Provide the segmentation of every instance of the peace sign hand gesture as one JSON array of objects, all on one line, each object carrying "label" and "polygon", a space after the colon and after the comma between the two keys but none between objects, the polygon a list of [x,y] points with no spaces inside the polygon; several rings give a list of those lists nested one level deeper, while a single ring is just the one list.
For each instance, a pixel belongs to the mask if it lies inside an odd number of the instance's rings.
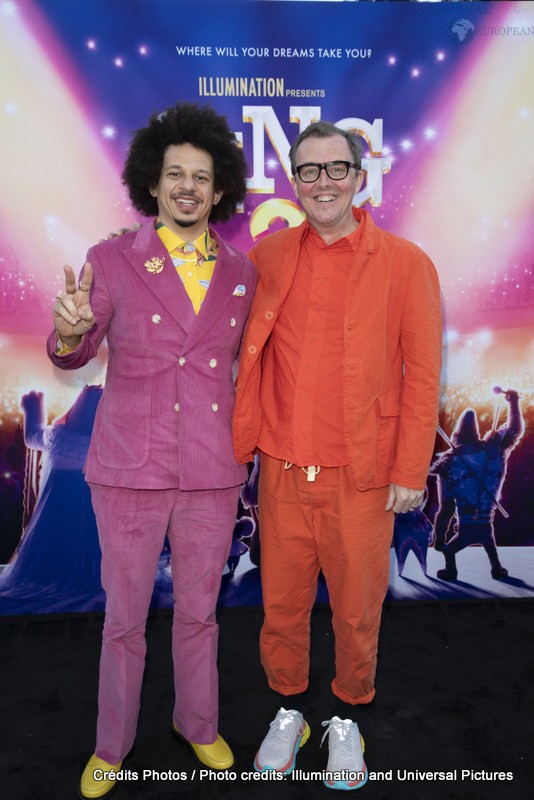
[{"label": "peace sign hand gesture", "polygon": [[75,348],[80,342],[83,336],[95,323],[95,318],[90,305],[90,292],[93,276],[91,263],[87,262],[84,266],[83,275],[77,288],[74,272],[70,266],[64,266],[65,280],[65,293],[59,293],[53,307],[53,316],[55,329],[61,341],[71,349]]}]

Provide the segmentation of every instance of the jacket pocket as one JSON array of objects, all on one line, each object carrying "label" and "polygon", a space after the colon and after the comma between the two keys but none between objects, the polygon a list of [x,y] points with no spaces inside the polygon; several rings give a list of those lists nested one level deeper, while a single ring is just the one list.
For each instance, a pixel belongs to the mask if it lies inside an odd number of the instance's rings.
[{"label": "jacket pocket", "polygon": [[395,458],[400,420],[400,404],[399,389],[394,389],[378,397],[378,422],[377,445],[377,469],[379,472],[391,469]]},{"label": "jacket pocket", "polygon": [[150,448],[150,423],[151,401],[150,395],[133,394],[125,392],[105,390],[98,411],[98,415],[94,435],[98,461],[104,466],[117,469],[138,469],[146,463]]}]

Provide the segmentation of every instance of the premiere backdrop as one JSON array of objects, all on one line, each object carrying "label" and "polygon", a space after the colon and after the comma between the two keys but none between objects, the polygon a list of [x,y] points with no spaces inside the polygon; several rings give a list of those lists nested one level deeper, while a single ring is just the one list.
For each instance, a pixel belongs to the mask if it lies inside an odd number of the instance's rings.
[{"label": "premiere backdrop", "polygon": [[[102,609],[97,534],[82,471],[94,414],[105,380],[106,353],[78,373],[59,373],[44,355],[53,298],[62,285],[62,265],[81,268],[89,245],[137,219],[119,179],[130,135],[155,113],[180,100],[207,103],[226,115],[242,144],[250,168],[249,193],[242,211],[221,233],[243,250],[279,225],[298,225],[303,217],[290,188],[288,145],[309,122],[323,118],[359,132],[364,146],[365,185],[353,202],[369,208],[377,224],[419,243],[435,262],[441,278],[446,321],[442,407],[435,454],[450,451],[432,470],[424,512],[399,518],[392,547],[390,598],[534,596],[533,464],[534,262],[534,4],[530,2],[440,3],[378,3],[175,0],[0,0],[0,212],[0,514],[0,607],[0,614]],[[496,581],[483,548],[472,544],[457,554],[458,582],[446,582],[435,577],[445,560],[433,545],[435,518],[445,493],[457,508],[487,521],[508,576]],[[255,463],[242,494],[232,553],[222,581],[221,604],[260,602]],[[458,432],[467,408],[474,409],[481,442],[472,452],[460,452]],[[173,602],[167,551],[162,552],[153,605],[165,606]],[[519,409],[510,415],[510,389],[519,392]],[[447,536],[454,535],[457,520],[452,516]],[[318,598],[327,598],[320,583]]]}]

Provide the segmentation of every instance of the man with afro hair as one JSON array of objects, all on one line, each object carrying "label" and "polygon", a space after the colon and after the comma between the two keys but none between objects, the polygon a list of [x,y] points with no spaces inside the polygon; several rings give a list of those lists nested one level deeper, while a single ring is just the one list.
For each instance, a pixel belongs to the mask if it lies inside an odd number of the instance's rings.
[{"label": "man with afro hair", "polygon": [[248,258],[217,236],[207,223],[228,221],[246,193],[246,162],[226,119],[207,107],[181,103],[153,117],[132,139],[122,176],[135,208],[150,219],[146,225],[91,248],[77,284],[72,267],[65,267],[65,292],[58,295],[53,311],[55,328],[47,343],[51,361],[62,369],[79,369],[95,356],[105,336],[109,349],[106,385],[97,412],[85,470],[98,525],[102,556],[102,583],[107,595],[100,668],[96,748],[82,775],[78,793],[85,798],[102,798],[114,789],[125,757],[134,745],[146,648],[145,629],[158,563],[167,534],[171,548],[174,606],[172,640],[175,692],[173,732],[191,748],[197,761],[213,770],[232,767],[233,753],[218,732],[217,627],[215,613],[222,572],[231,546],[240,488],[248,469],[236,462],[232,449],[231,422],[234,400],[233,370],[255,286],[255,270]]}]

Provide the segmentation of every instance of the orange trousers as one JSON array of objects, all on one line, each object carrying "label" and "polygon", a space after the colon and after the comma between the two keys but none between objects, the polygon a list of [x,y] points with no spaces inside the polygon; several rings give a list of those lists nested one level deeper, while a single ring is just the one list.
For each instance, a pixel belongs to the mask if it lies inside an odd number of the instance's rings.
[{"label": "orange trousers", "polygon": [[385,510],[389,487],[361,492],[355,489],[347,467],[321,469],[314,482],[308,482],[306,473],[296,465],[286,470],[284,462],[262,453],[260,459],[259,495],[258,502],[261,551],[261,576],[265,617],[260,636],[261,660],[271,688],[285,696],[303,692],[308,687],[310,640],[310,616],[316,595],[318,574],[321,569],[327,584],[333,620],[336,669],[331,685],[333,694],[349,704],[367,704],[374,698],[379,628],[383,601],[387,592],[394,514]]}]

